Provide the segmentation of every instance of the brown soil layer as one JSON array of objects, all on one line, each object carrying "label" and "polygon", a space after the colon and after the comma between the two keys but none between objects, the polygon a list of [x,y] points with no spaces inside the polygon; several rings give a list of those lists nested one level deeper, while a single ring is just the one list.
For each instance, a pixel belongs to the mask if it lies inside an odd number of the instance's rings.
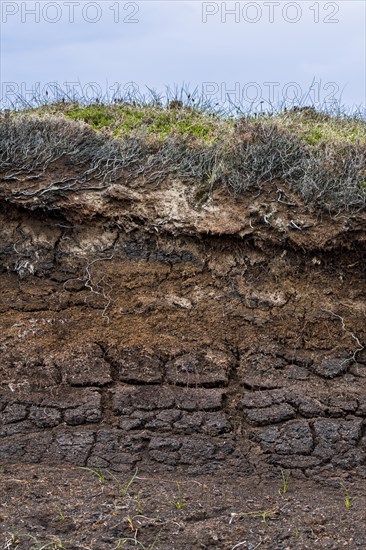
[{"label": "brown soil layer", "polygon": [[[200,186],[172,180],[153,186],[141,180],[88,189],[52,190],[52,179],[70,177],[65,166],[31,181],[22,175],[2,180],[0,216],[0,455],[4,470],[1,476],[3,510],[0,521],[8,538],[12,525],[17,532],[59,536],[66,548],[116,548],[119,539],[130,536],[125,517],[139,515],[138,536],[146,547],[157,537],[156,550],[208,548],[269,548],[366,548],[366,537],[356,521],[361,520],[366,472],[366,394],[365,213],[328,216],[307,208],[281,183],[263,186],[262,192],[234,198],[217,191],[204,203]],[[121,498],[115,478],[127,480],[138,469],[134,493]],[[173,505],[178,483],[190,504],[179,510]],[[93,473],[79,470],[80,466],[110,472],[109,482],[101,483]],[[286,496],[278,494],[282,475],[290,476],[292,488]],[[344,504],[345,486],[357,497],[349,510]],[[269,519],[255,515],[230,516],[239,512],[271,511]],[[138,489],[146,501],[142,515],[136,512]],[[64,521],[57,517],[57,505],[66,509]],[[32,542],[21,540],[16,548],[31,548]]]}]

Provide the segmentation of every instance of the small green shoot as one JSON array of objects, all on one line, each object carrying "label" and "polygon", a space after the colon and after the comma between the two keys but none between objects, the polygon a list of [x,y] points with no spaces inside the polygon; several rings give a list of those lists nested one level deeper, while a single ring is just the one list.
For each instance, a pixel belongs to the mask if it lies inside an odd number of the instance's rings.
[{"label": "small green shoot", "polygon": [[181,493],[180,483],[177,483],[177,496],[175,500],[174,499],[174,504],[175,508],[179,511],[183,510],[188,504],[184,499]]},{"label": "small green shoot", "polygon": [[348,490],[345,485],[341,484],[342,489],[343,487],[344,495],[344,501],[346,509],[348,509],[348,510],[353,507],[352,499],[350,495]]},{"label": "small green shoot", "polygon": [[268,511],[264,511],[260,513],[260,515],[262,518],[263,523],[265,523],[267,525],[270,518],[270,513]]},{"label": "small green shoot", "polygon": [[91,468],[85,467],[80,467],[80,469],[91,472],[93,474],[98,478],[101,483],[105,483],[109,480],[108,479],[105,475],[102,470],[98,469]]},{"label": "small green shoot", "polygon": [[137,467],[133,475],[129,480],[126,485],[121,484],[116,476],[110,472],[108,472],[109,475],[115,480],[116,480],[119,486],[119,489],[123,497],[127,496],[128,493],[131,486],[135,480],[137,476],[138,472],[138,468]]},{"label": "small green shoot", "polygon": [[137,528],[135,526],[134,521],[134,517],[129,514],[126,518],[127,524],[128,522],[128,526],[130,530],[130,531],[138,533],[137,532]]},{"label": "small green shoot", "polygon": [[279,489],[279,493],[282,497],[283,496],[287,493],[288,489],[288,475],[287,477],[285,473],[282,468],[281,471],[282,486]]},{"label": "small green shoot", "polygon": [[120,490],[121,490],[122,495],[125,496],[127,495],[129,490],[131,486],[135,480],[137,476],[138,472],[138,468],[136,468],[135,472],[126,485],[122,485]]},{"label": "small green shoot", "polygon": [[231,513],[231,518],[229,522],[229,524],[231,524],[234,518],[237,517],[241,518],[242,517],[254,517],[261,518],[263,522],[267,525],[270,519],[271,520],[272,518],[273,510],[267,510],[263,511],[242,512],[238,513]]},{"label": "small green shoot", "polygon": [[56,504],[55,507],[56,510],[58,514],[58,516],[61,521],[65,521],[66,518],[60,506],[61,505]]}]

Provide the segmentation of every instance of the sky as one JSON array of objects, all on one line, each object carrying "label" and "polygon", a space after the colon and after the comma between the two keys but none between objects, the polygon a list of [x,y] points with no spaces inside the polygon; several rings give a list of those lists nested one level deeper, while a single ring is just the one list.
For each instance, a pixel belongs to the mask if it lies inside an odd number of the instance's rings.
[{"label": "sky", "polygon": [[366,2],[362,0],[315,1],[311,0],[287,1],[202,2],[198,0],[137,1],[107,0],[92,1],[84,0],[42,0],[36,1],[2,0],[0,17],[1,25],[0,75],[2,104],[20,95],[28,99],[36,95],[44,97],[47,89],[50,98],[55,92],[55,84],[69,93],[93,99],[100,96],[112,98],[132,90],[145,94],[147,87],[163,92],[168,85],[172,89],[186,87],[222,104],[228,102],[248,107],[255,105],[312,104],[318,107],[335,102],[350,108],[365,107],[366,85]]}]

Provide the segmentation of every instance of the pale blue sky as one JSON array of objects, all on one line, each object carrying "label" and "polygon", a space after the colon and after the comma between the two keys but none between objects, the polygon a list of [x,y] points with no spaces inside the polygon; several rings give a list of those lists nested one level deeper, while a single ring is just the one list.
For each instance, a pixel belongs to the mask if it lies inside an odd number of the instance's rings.
[{"label": "pale blue sky", "polygon": [[[172,0],[168,1],[149,0],[132,2],[102,0],[96,3],[82,0],[33,1],[1,0],[1,68],[2,96],[11,85],[22,93],[35,88],[36,83],[57,82],[61,87],[66,82],[80,82],[74,87],[79,90],[90,82],[96,82],[104,92],[116,82],[122,86],[134,81],[143,92],[145,84],[163,91],[165,86],[184,83],[224,100],[230,90],[236,90],[229,95],[234,103],[239,99],[249,104],[251,99],[282,101],[284,97],[306,92],[314,79],[319,83],[311,92],[316,105],[334,96],[339,99],[343,89],[342,102],[348,106],[365,105],[365,4],[364,0],[319,1],[209,2]],[[236,15],[227,13],[225,23],[225,10],[236,9]],[[70,21],[70,9],[74,9],[74,22]],[[94,23],[90,22],[95,16],[100,18]],[[138,21],[129,23],[124,18]],[[297,84],[286,88],[292,82]]]}]

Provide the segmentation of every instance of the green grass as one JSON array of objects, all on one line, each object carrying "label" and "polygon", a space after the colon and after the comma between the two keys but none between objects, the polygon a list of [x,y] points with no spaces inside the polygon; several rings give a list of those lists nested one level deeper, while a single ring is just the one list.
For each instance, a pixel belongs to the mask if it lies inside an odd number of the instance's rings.
[{"label": "green grass", "polygon": [[125,484],[121,483],[115,475],[108,471],[108,473],[117,483],[119,487],[120,493],[121,491],[122,496],[127,496],[130,488],[134,482],[137,476],[138,472],[138,468],[137,467],[134,473],[130,479]]},{"label": "green grass", "polygon": [[282,468],[281,471],[281,479],[282,483],[280,488],[279,489],[279,493],[282,497],[283,496],[287,493],[288,489],[288,475],[287,477],[285,473]]},{"label": "green grass", "polygon": [[[232,134],[235,126],[235,121],[232,117],[227,118],[190,107],[171,108],[150,105],[140,106],[127,103],[105,105],[97,103],[88,105],[80,105],[76,103],[57,103],[36,108],[22,112],[39,116],[50,115],[61,115],[70,120],[81,121],[89,125],[96,130],[110,130],[115,137],[126,137],[134,133],[142,131],[149,136],[162,141],[171,136],[178,136],[195,139],[207,144]],[[366,143],[366,121],[356,117],[332,116],[318,113],[310,108],[306,110],[292,110],[269,116],[264,115],[257,118],[253,116],[245,117],[248,121],[259,121],[264,124],[276,124],[279,128],[299,136],[307,143],[314,146],[323,143]]]},{"label": "green grass", "polygon": [[355,118],[347,118],[339,116],[329,116],[316,113],[311,113],[307,115],[300,112],[282,114],[275,118],[282,127],[291,132],[296,133],[305,139],[305,141],[311,145],[317,145],[321,143],[366,143],[366,121]]},{"label": "green grass", "polygon": [[91,473],[97,477],[100,483],[105,483],[109,480],[108,479],[102,470],[92,468],[84,467],[80,467],[80,469],[87,471]]},{"label": "green grass", "polygon": [[342,484],[341,484],[344,494],[344,503],[347,510],[349,510],[353,505],[352,498],[346,486]]},{"label": "green grass", "polygon": [[96,130],[109,130],[114,137],[127,137],[134,133],[143,132],[148,136],[153,137],[159,141],[163,141],[170,136],[177,136],[199,140],[205,143],[210,143],[219,137],[222,132],[230,132],[233,126],[233,121],[229,119],[224,119],[212,114],[190,108],[168,108],[152,106],[135,106],[130,104],[114,105],[90,104],[92,105],[65,104],[59,103],[30,110],[25,112],[41,116],[48,115],[61,115],[70,120],[81,121],[89,125]]},{"label": "green grass", "polygon": [[99,105],[92,105],[83,107],[75,105],[77,106],[72,107],[64,113],[66,117],[75,120],[79,120],[91,125],[94,129],[99,129],[111,126],[114,120],[113,113],[109,110]]},{"label": "green grass", "polygon": [[178,482],[177,485],[177,494],[173,502],[175,508],[179,511],[181,511],[188,506],[188,502],[186,502],[182,495],[181,490],[180,484]]}]

